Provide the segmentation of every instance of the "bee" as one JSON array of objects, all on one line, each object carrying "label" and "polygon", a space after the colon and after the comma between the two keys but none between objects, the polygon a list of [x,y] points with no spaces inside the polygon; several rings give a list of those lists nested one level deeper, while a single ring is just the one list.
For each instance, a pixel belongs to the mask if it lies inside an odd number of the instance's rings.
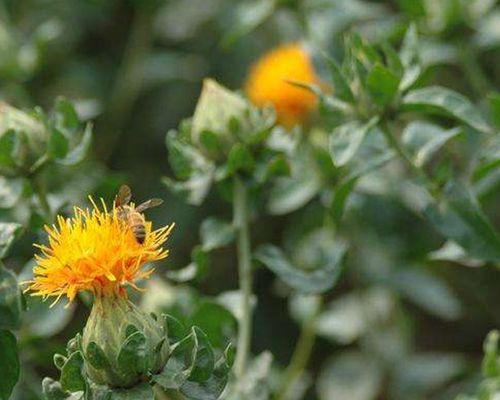
[{"label": "bee", "polygon": [[163,203],[163,200],[156,198],[151,199],[144,202],[136,207],[129,204],[131,200],[132,196],[130,187],[126,185],[122,185],[119,190],[115,198],[114,204],[117,212],[118,218],[126,223],[131,229],[138,243],[143,244],[145,240],[146,234],[145,219],[142,213],[147,209],[158,206]]}]

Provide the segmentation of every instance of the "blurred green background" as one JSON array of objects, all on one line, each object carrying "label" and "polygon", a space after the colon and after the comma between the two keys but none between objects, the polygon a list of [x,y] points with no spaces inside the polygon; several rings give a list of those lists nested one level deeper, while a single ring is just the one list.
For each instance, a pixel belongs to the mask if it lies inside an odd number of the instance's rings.
[{"label": "blurred green background", "polygon": [[[481,103],[489,91],[500,88],[500,7],[495,0],[394,0],[380,1],[338,0],[108,0],[2,0],[0,4],[0,99],[20,108],[29,109],[37,105],[49,111],[58,95],[73,101],[82,121],[94,121],[94,144],[89,160],[67,171],[48,171],[49,200],[54,208],[68,211],[68,205],[83,202],[88,193],[110,200],[122,182],[130,184],[138,201],[152,197],[164,197],[165,205],[149,213],[157,225],[174,222],[178,225],[170,241],[171,257],[157,269],[157,275],[165,277],[165,270],[182,268],[189,263],[191,250],[199,241],[199,225],[207,215],[229,216],[229,206],[212,197],[201,207],[189,206],[161,183],[161,177],[170,175],[164,134],[192,114],[204,77],[210,76],[234,90],[241,88],[250,64],[267,50],[282,43],[304,41],[315,58],[323,50],[340,60],[343,36],[352,29],[370,40],[387,40],[398,45],[409,22],[414,20],[422,37],[422,53],[428,81],[452,88]],[[343,300],[332,304],[332,316],[343,329],[321,333],[310,364],[311,377],[303,399],[335,400],[338,376],[349,382],[358,381],[358,388],[344,388],[350,400],[389,399],[449,399],[475,381],[482,341],[490,329],[500,326],[500,279],[497,271],[487,266],[480,268],[440,262],[428,262],[416,272],[414,265],[423,263],[424,255],[444,242],[403,203],[383,189],[360,193],[345,225],[356,254],[348,259],[348,268],[337,288],[327,295],[327,301]],[[23,355],[23,377],[15,392],[15,399],[39,398],[41,377],[55,374],[51,355],[81,328],[89,309],[80,302],[75,308],[47,310],[44,306],[26,314],[20,341]],[[268,349],[275,355],[276,366],[287,364],[298,334],[298,326],[289,315],[289,302],[271,272],[262,268],[256,272],[255,353]],[[290,224],[305,230],[317,213],[314,202],[288,216],[264,216],[252,227],[254,244],[286,241]],[[213,253],[207,277],[194,285],[202,294],[212,296],[237,287],[234,251],[225,249]],[[41,238],[35,229],[19,241],[6,264],[20,273],[33,255],[31,243]],[[500,224],[498,180],[492,183],[480,200],[497,228]],[[27,220],[21,211],[2,206],[2,220]],[[409,354],[403,365],[391,365],[391,353],[402,349]],[[371,365],[373,359],[385,359],[384,368]]]}]

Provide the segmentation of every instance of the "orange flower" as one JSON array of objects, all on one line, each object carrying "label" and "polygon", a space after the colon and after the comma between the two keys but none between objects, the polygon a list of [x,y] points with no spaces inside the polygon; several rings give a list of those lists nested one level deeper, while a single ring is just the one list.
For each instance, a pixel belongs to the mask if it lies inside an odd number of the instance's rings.
[{"label": "orange flower", "polygon": [[245,85],[245,91],[250,100],[259,107],[272,104],[275,108],[279,122],[288,127],[304,122],[310,113],[316,106],[317,100],[315,95],[303,89],[295,87],[286,81],[296,81],[301,83],[312,84],[318,83],[319,79],[317,77],[310,57],[302,46],[298,42],[281,46],[267,53],[252,66]]},{"label": "orange flower", "polygon": [[136,239],[129,225],[119,218],[116,207],[109,212],[101,198],[103,210],[99,209],[93,201],[93,211],[75,208],[73,218],[64,218],[58,215],[57,224],[51,227],[45,226],[49,237],[49,245],[34,245],[41,250],[41,254],[35,256],[37,264],[34,269],[34,277],[28,288],[34,295],[46,297],[51,296],[57,297],[54,303],[64,294],[71,302],[79,291],[88,290],[97,295],[125,295],[123,285],[128,284],[136,288],[134,280],[149,277],[153,269],[142,270],[143,264],[166,258],[169,252],[161,247],[169,236],[174,224],[153,231],[151,222],[147,221],[145,225],[146,233],[144,243],[140,244]]}]

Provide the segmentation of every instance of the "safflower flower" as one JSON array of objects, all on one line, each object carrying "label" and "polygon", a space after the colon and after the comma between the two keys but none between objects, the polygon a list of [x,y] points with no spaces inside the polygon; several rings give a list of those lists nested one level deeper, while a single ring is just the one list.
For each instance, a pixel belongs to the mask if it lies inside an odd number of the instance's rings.
[{"label": "safflower flower", "polygon": [[276,111],[278,122],[287,127],[291,127],[295,125],[304,123],[312,111],[316,108],[317,100],[315,95],[304,89],[293,86],[289,81],[294,81],[306,84],[316,84],[320,81],[317,76],[310,56],[300,43],[291,43],[276,48],[263,55],[251,68],[247,77],[244,90],[250,101],[259,107],[272,104]]}]

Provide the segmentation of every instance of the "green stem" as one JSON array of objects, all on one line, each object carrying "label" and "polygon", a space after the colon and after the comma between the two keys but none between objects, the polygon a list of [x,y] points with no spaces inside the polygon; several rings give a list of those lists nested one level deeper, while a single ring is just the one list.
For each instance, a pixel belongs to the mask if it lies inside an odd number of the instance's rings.
[{"label": "green stem", "polygon": [[320,313],[323,302],[323,298],[320,296],[315,297],[315,303],[314,308],[309,316],[303,323],[300,335],[289,365],[286,370],[282,381],[283,383],[276,400],[285,400],[289,398],[291,393],[297,382],[301,377],[309,361],[316,339],[316,327],[317,319]]},{"label": "green stem", "polygon": [[238,380],[244,375],[250,350],[252,327],[251,302],[252,290],[252,281],[251,258],[249,230],[248,217],[247,190],[240,178],[236,177],[234,181],[233,215],[234,221],[234,225],[237,231],[237,248],[238,258],[239,284],[241,295],[241,306],[242,314],[239,328],[237,348],[237,353],[235,363],[235,373]]},{"label": "green stem", "polygon": [[102,158],[106,159],[110,157],[123,129],[123,123],[130,113],[134,102],[138,95],[142,86],[144,74],[144,62],[147,58],[152,44],[152,30],[155,7],[139,4],[136,7],[129,36],[121,65],[117,72],[114,83],[109,98],[107,114],[103,122],[103,130],[107,130],[107,140],[105,140],[100,151]]}]

